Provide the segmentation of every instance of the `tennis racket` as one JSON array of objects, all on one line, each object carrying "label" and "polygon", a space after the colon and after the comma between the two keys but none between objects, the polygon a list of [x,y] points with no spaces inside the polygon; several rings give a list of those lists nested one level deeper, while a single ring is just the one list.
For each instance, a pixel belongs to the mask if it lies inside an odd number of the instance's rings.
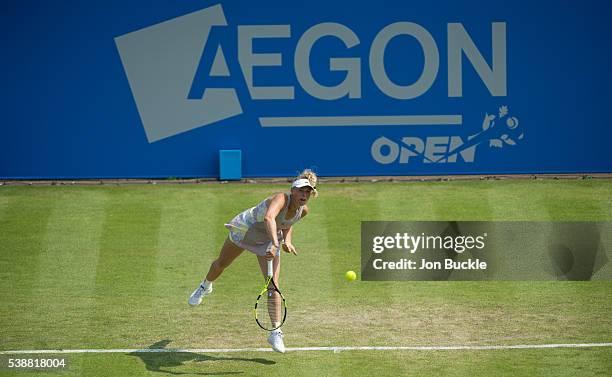
[{"label": "tennis racket", "polygon": [[255,304],[254,311],[255,320],[260,327],[265,330],[270,331],[280,328],[286,319],[287,311],[285,299],[274,282],[273,275],[273,260],[268,260],[268,270],[265,284],[258,296]]}]

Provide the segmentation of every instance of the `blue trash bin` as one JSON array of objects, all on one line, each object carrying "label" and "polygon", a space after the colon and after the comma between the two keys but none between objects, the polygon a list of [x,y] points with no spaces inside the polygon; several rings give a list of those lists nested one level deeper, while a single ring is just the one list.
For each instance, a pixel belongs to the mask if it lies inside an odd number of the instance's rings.
[{"label": "blue trash bin", "polygon": [[219,153],[220,170],[219,179],[222,180],[239,180],[242,178],[241,161],[241,150],[220,150]]}]

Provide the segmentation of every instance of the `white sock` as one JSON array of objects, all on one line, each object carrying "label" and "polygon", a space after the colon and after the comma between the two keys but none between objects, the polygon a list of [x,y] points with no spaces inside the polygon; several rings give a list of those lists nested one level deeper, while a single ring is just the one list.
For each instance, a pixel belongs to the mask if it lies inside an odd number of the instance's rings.
[{"label": "white sock", "polygon": [[201,284],[201,286],[204,288],[202,289],[207,289],[211,286],[213,282],[211,282],[205,279]]}]

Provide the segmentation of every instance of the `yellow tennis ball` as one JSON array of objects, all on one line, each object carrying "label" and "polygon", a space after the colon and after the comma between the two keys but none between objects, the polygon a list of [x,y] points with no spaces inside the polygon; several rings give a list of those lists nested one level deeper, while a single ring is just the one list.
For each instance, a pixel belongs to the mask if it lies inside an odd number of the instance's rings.
[{"label": "yellow tennis ball", "polygon": [[345,277],[347,281],[353,281],[355,280],[357,276],[355,272],[353,271],[348,271],[345,273]]}]

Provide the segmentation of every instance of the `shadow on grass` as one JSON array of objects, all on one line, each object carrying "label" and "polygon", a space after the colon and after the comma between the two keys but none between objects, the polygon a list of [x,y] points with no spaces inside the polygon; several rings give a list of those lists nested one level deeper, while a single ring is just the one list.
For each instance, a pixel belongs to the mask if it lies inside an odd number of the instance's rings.
[{"label": "shadow on grass", "polygon": [[[199,373],[195,372],[176,372],[161,368],[167,368],[183,366],[185,362],[200,362],[223,361],[240,361],[251,362],[266,365],[272,365],[277,363],[271,360],[260,358],[221,357],[205,355],[191,352],[168,352],[132,352],[127,355],[140,358],[144,363],[147,370],[157,372],[178,375],[235,375],[245,373],[241,371],[227,371]],[[153,350],[164,349],[171,341],[166,339],[156,342],[147,348]]]}]

